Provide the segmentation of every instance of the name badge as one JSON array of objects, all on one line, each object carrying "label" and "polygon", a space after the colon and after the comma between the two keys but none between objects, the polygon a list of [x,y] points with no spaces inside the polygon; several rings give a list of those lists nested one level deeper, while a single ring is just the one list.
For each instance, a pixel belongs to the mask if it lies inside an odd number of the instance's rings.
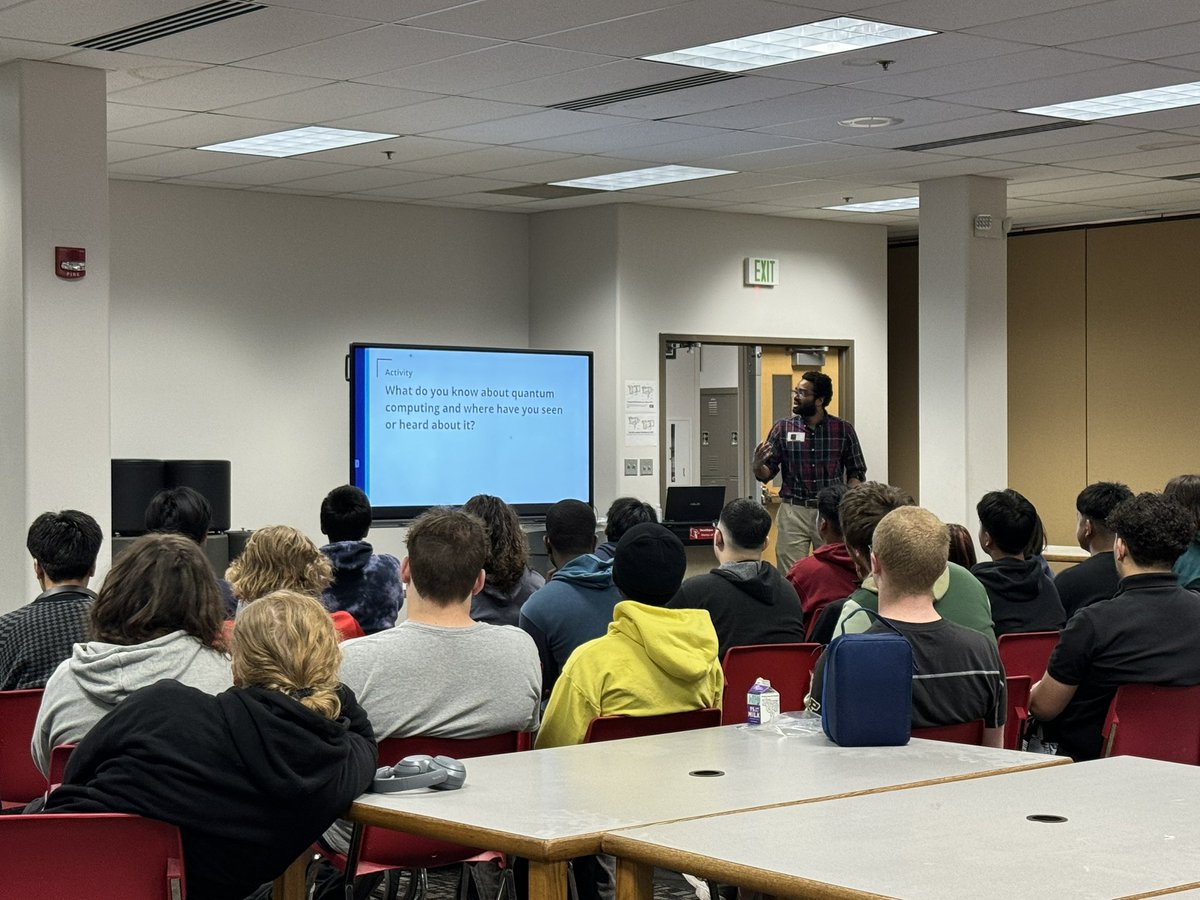
[{"label": "name badge", "polygon": [[786,436],[786,441],[789,443],[802,443],[805,441],[806,433],[802,431],[794,431],[792,432],[788,432]]}]

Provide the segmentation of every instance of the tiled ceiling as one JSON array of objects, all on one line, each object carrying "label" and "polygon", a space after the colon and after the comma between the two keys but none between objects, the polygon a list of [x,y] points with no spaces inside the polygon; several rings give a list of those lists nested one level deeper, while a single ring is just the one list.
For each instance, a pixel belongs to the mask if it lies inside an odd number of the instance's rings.
[{"label": "tiled ceiling", "polygon": [[[114,52],[72,45],[204,5],[192,0],[0,0],[0,63],[22,58],[107,69],[111,176],[126,179],[527,213],[575,206],[625,202],[886,224],[895,236],[916,234],[918,212],[847,214],[823,206],[912,196],[922,180],[976,173],[1009,180],[1010,212],[1016,229],[1200,211],[1200,184],[1171,178],[1200,172],[1200,106],[1132,116],[1056,130],[1013,134],[925,149],[920,145],[1029,128],[1055,121],[1015,111],[1025,107],[1200,80],[1200,3],[1195,0],[897,0],[472,0],[263,0],[242,14]],[[853,16],[941,32],[930,37],[768,68],[685,89],[620,99],[579,112],[551,106],[705,74],[704,70],[642,60],[642,56],[840,16]],[[284,160],[198,151],[199,146],[310,124],[397,134],[394,139]],[[547,199],[497,191],[666,163],[725,169],[739,174],[619,192]],[[838,123],[864,115],[899,119],[888,128],[849,128]]]}]

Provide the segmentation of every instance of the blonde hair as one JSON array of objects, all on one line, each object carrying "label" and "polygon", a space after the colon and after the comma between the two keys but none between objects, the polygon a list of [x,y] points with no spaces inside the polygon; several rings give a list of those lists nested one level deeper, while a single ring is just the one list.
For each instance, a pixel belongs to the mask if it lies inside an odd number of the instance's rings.
[{"label": "blonde hair", "polygon": [[289,695],[306,707],[330,719],[337,719],[341,710],[338,688],[342,655],[331,617],[318,601],[310,596],[292,591],[280,590],[267,594],[241,611],[235,621],[231,644],[233,681],[240,687],[255,686]]},{"label": "blonde hair", "polygon": [[928,592],[947,565],[950,536],[948,527],[931,512],[921,507],[903,506],[886,514],[875,529],[871,548],[878,560],[890,587],[899,593],[912,594]]},{"label": "blonde hair", "polygon": [[275,590],[291,590],[317,598],[332,583],[333,573],[331,563],[308,537],[290,526],[276,525],[256,530],[248,541],[242,554],[232,562],[225,574],[238,600],[249,603]]}]

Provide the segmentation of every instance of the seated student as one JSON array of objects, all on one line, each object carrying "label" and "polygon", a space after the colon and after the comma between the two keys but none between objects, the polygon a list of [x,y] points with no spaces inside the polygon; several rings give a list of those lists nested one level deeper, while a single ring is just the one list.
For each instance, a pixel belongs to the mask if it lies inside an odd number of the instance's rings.
[{"label": "seated student", "polygon": [[978,564],[971,570],[988,592],[996,635],[1057,630],[1064,624],[1066,616],[1057,591],[1040,558],[1027,552],[1041,530],[1038,515],[1032,504],[1014,489],[986,493],[976,505],[980,524],[980,544],[990,560]]},{"label": "seated student", "polygon": [[1089,553],[1088,559],[1061,572],[1055,577],[1054,582],[1068,620],[1080,609],[1102,600],[1109,599],[1116,593],[1119,579],[1117,574],[1112,550],[1114,537],[1106,522],[1108,516],[1118,504],[1134,495],[1126,485],[1112,482],[1097,482],[1084,488],[1076,498],[1077,526],[1076,537],[1080,547]]},{"label": "seated student", "polygon": [[731,646],[804,641],[804,631],[800,606],[795,590],[772,565],[762,559],[772,522],[771,517],[762,504],[745,498],[738,498],[727,503],[720,514],[712,545],[719,565],[710,572],[687,579],[667,605],[668,609],[700,609],[709,612],[718,638],[718,658],[723,659]]},{"label": "seated student", "polygon": [[101,528],[91,516],[75,510],[39,514],[28,530],[26,545],[33,559],[33,569],[42,592],[30,603],[0,617],[0,691],[42,688],[60,663],[70,656],[74,644],[85,640],[88,612],[97,594],[88,589],[102,540]]},{"label": "seated student", "polygon": [[[933,584],[944,572],[948,559],[949,535],[945,525],[926,509],[906,505],[886,514],[875,529],[869,557],[870,572],[877,586],[879,614],[888,622],[872,622],[869,632],[899,631],[908,641],[913,652],[912,726],[918,728],[985,720],[984,744],[1001,748],[1007,709],[1006,681],[995,642],[979,632],[939,617],[933,598]],[[824,658],[815,667],[809,708],[818,712],[824,676]],[[872,619],[860,611],[857,618]]]},{"label": "seated student", "polygon": [[58,744],[77,743],[99,722],[136,690],[166,678],[215,695],[232,684],[229,657],[219,645],[224,607],[205,555],[193,541],[177,534],[151,534],[136,539],[116,560],[90,609],[88,642],[74,645],[72,656],[59,665],[47,683],[35,725],[31,748],[34,761],[43,774],[48,772],[50,752]]},{"label": "seated student", "polygon": [[624,534],[635,525],[647,522],[656,523],[658,519],[654,509],[650,504],[633,497],[620,497],[613,501],[606,514],[605,536],[607,540],[597,548],[594,555],[604,560],[612,560],[617,543]]},{"label": "seated student", "polygon": [[808,556],[796,562],[786,575],[799,597],[807,633],[811,633],[821,612],[829,603],[849,596],[858,586],[860,582],[856,566],[847,549],[841,527],[838,510],[841,499],[849,488],[846,484],[839,482],[821,489],[817,496],[817,532],[822,544]]},{"label": "seated student", "polygon": [[[870,571],[870,550],[875,529],[884,516],[896,508],[915,505],[912,497],[899,488],[875,482],[868,482],[848,490],[839,507],[840,519],[848,548],[863,579],[861,587],[842,603],[831,603],[821,615],[810,639],[820,643],[828,643],[836,634],[861,632],[870,627],[869,615],[850,616],[858,607],[878,611],[877,587]],[[980,582],[966,569],[949,562],[933,586],[934,603],[940,617],[975,630],[994,640],[990,607],[987,594]]]},{"label": "seated student", "polygon": [[[206,498],[193,488],[183,486],[158,492],[151,500],[145,511],[145,526],[148,532],[182,534],[203,548],[206,544],[211,521],[211,506]],[[228,582],[224,579],[214,576],[228,615],[232,617],[236,609],[237,601]]]},{"label": "seated student", "polygon": [[463,506],[463,510],[479,518],[484,524],[488,539],[488,550],[485,564],[486,580],[483,588],[473,597],[471,605],[471,618],[478,622],[501,625],[518,625],[520,608],[532,593],[544,586],[545,578],[528,567],[529,545],[516,510],[498,497],[480,494],[470,498]]},{"label": "seated student", "polygon": [[[408,591],[408,618],[391,629],[344,644],[341,680],[354,690],[380,738],[422,735],[463,738],[482,737],[512,731],[531,731],[538,726],[541,695],[541,673],[537,650],[529,636],[519,628],[476,622],[470,616],[471,599],[485,580],[483,563],[488,551],[485,531],[479,519],[460,510],[435,507],[421,516],[410,526],[406,541],[408,553],[400,569]],[[350,826],[340,822],[323,838],[328,845],[344,853],[350,837]]]},{"label": "seated student", "polygon": [[1163,494],[1142,493],[1119,504],[1105,520],[1114,534],[1114,560],[1120,579],[1116,595],[1080,609],[1068,622],[1050,658],[1046,675],[1031,689],[1030,711],[1038,720],[1054,722],[1059,740],[1057,753],[1078,760],[1096,759],[1102,752],[1101,731],[1112,699],[1119,685],[1134,683],[1177,685],[1200,685],[1200,659],[1195,640],[1200,631],[1200,596],[1181,587],[1172,567],[1194,535],[1194,521],[1184,508]]},{"label": "seated student", "polygon": [[1175,563],[1174,570],[1179,577],[1180,585],[1189,590],[1200,591],[1200,475],[1179,475],[1169,481],[1164,490],[1164,494],[1177,502],[1187,510],[1191,516],[1194,524],[1193,536],[1186,549]]},{"label": "seated student", "polygon": [[[238,612],[260,597],[277,590],[293,591],[319,599],[332,582],[332,565],[307,536],[290,526],[276,525],[256,530],[249,539],[241,555],[231,563],[226,573],[238,601]],[[355,618],[343,609],[331,614],[336,629],[343,639],[363,636],[364,632]]]},{"label": "seated student", "polygon": [[342,610],[353,617],[367,634],[393,627],[404,598],[399,575],[399,559],[389,554],[374,554],[372,545],[365,540],[371,526],[371,506],[364,492],[350,484],[331,490],[321,503],[320,515],[321,531],[331,541],[319,549],[329,559],[333,568],[333,581],[322,593],[320,599],[331,614]]},{"label": "seated student", "polygon": [[339,645],[328,614],[315,598],[282,590],[258,599],[238,616],[232,639],[233,687],[215,696],[168,679],[137,690],[81,742],[70,758],[62,785],[48,797],[45,813],[114,812],[138,814],[179,826],[182,835],[188,900],[239,900],[283,872],[370,783],[375,771],[377,750],[371,726],[351,692],[338,684]]},{"label": "seated student", "polygon": [[617,604],[607,633],[579,647],[571,656],[556,683],[545,712],[535,746],[541,748],[581,743],[592,718],[610,715],[654,715],[720,705],[724,680],[719,658],[717,637],[708,611],[696,609],[666,609],[664,605],[677,593],[686,569],[686,555],[681,541],[662,525],[645,522],[628,530],[619,542],[613,564],[613,578],[625,600]]},{"label": "seated student", "polygon": [[563,665],[578,646],[605,633],[612,618],[613,610],[621,595],[613,583],[611,560],[602,560],[593,554],[596,544],[596,517],[591,507],[579,500],[567,499],[554,504],[547,512],[545,541],[555,572],[545,586],[533,593],[520,610],[519,626],[531,636],[537,646],[543,669],[543,692],[548,693],[552,688]]}]

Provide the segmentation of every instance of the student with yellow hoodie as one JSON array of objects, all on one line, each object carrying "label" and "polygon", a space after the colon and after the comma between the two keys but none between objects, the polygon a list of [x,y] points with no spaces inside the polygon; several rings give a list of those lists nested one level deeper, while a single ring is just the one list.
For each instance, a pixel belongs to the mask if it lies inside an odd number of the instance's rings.
[{"label": "student with yellow hoodie", "polygon": [[707,610],[663,608],[678,590],[687,566],[683,543],[664,526],[644,522],[627,531],[616,547],[612,572],[613,581],[625,599],[617,605],[606,635],[579,646],[568,659],[550,697],[536,742],[537,749],[581,743],[592,718],[610,715],[653,715],[721,705],[723,675],[717,655],[718,640]]}]

